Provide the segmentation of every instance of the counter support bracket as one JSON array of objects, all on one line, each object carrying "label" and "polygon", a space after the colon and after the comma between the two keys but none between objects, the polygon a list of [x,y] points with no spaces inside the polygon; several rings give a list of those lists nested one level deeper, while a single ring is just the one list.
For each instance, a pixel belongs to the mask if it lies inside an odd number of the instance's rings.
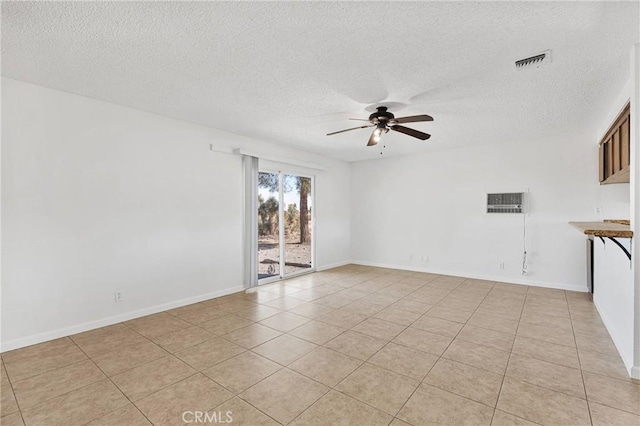
[{"label": "counter support bracket", "polygon": [[[631,255],[630,251],[625,248],[621,243],[614,238],[612,237],[605,237],[607,238],[618,246],[625,254],[628,258],[630,262],[631,260]],[[605,244],[603,237],[599,236],[598,236],[604,244]]]}]

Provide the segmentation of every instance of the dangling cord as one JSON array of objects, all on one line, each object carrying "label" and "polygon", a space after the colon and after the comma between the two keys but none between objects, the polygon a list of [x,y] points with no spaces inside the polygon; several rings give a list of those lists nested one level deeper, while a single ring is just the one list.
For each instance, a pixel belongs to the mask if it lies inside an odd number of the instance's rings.
[{"label": "dangling cord", "polygon": [[523,215],[523,256],[522,271],[522,275],[526,275],[527,273],[527,259],[526,238],[526,217],[527,213],[525,212]]}]

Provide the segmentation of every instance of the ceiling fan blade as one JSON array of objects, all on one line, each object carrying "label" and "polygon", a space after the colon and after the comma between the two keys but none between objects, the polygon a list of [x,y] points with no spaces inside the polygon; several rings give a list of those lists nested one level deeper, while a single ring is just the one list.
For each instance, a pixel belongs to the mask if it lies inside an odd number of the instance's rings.
[{"label": "ceiling fan blade", "polygon": [[432,136],[431,135],[424,133],[420,131],[402,126],[396,125],[388,127],[392,130],[397,131],[422,140],[426,140],[430,138]]},{"label": "ceiling fan blade", "polygon": [[396,118],[393,120],[397,123],[403,123],[418,122],[433,121],[433,119],[431,116],[424,114],[426,115],[420,115],[404,117]]},{"label": "ceiling fan blade", "polygon": [[334,135],[340,133],[349,131],[354,130],[371,127],[376,126],[373,124],[369,124],[371,125],[367,125],[351,128],[347,129],[329,133],[326,135]]},{"label": "ceiling fan blade", "polygon": [[367,119],[363,119],[353,118],[349,118],[349,120],[356,121],[363,121],[368,122],[371,120]]},{"label": "ceiling fan blade", "polygon": [[371,135],[368,141],[367,146],[372,146],[377,145],[379,138],[380,137],[376,138],[375,135],[376,135],[376,131],[374,130]]}]

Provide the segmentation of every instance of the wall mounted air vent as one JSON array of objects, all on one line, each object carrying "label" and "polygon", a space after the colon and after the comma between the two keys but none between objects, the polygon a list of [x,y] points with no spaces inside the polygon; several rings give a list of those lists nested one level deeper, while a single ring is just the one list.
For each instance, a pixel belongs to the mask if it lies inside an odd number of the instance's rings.
[{"label": "wall mounted air vent", "polygon": [[487,213],[524,213],[524,192],[519,192],[517,193],[491,193],[487,194]]},{"label": "wall mounted air vent", "polygon": [[537,55],[519,60],[518,59],[515,63],[517,69],[532,67],[538,68],[543,65],[549,62],[551,58],[550,53],[550,49]]}]

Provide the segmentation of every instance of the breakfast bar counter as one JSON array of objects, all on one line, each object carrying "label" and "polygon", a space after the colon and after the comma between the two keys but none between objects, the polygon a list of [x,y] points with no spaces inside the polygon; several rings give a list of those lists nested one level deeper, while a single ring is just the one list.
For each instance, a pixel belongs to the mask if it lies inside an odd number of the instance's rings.
[{"label": "breakfast bar counter", "polygon": [[626,220],[606,220],[599,222],[569,222],[570,225],[587,235],[600,237],[621,238],[633,238],[633,233],[630,228],[629,222]]}]

